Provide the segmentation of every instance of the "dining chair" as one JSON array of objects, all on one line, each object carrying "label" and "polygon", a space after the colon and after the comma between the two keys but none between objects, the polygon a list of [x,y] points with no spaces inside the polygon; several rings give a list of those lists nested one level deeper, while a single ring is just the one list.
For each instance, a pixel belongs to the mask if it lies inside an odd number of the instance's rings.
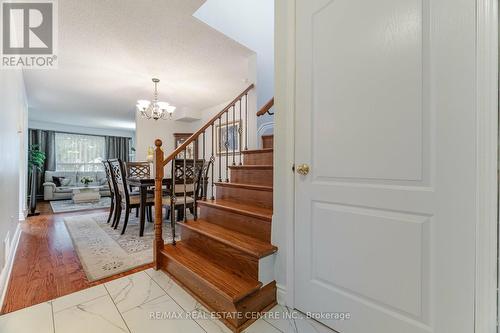
[{"label": "dining chair", "polygon": [[[152,177],[151,172],[151,163],[147,161],[139,161],[137,162],[125,162],[127,178],[135,178],[144,179]],[[148,221],[152,222],[152,210],[150,206],[146,209]],[[130,186],[130,194],[136,195],[140,194],[137,188]],[[137,207],[136,212],[136,218],[139,214],[139,210]],[[154,195],[153,191],[148,191],[148,194]]]},{"label": "dining chair", "polygon": [[[106,161],[102,161],[105,170],[107,182],[111,195],[111,201],[109,215],[107,221],[108,225],[109,224],[112,218],[116,216],[115,208],[115,204],[118,200],[116,197],[117,194],[114,187],[112,178],[111,169],[109,162],[110,161],[104,160]],[[114,224],[114,220],[113,219],[113,223],[112,226]]]},{"label": "dining chair", "polygon": [[150,162],[145,161],[142,161],[138,162],[125,162],[126,167],[127,177],[132,178],[138,178],[142,179],[147,178],[151,178],[151,166]]},{"label": "dining chair", "polygon": [[[195,195],[197,200],[201,200],[206,192],[206,186],[203,185],[208,183],[208,171],[212,161],[198,160],[194,161],[193,159],[186,160],[182,159],[175,159],[173,165],[174,170],[173,175],[173,190],[175,203],[174,204],[174,209],[177,214],[177,221],[182,221],[185,217],[185,210],[188,209],[192,215],[195,215]],[[171,215],[171,203],[169,199],[165,205],[167,217]],[[170,199],[169,195],[167,198]]]},{"label": "dining chair", "polygon": [[[119,223],[122,209],[125,210],[124,222],[121,234],[123,235],[126,230],[129,218],[130,210],[133,208],[140,208],[140,196],[130,194],[129,187],[127,183],[127,175],[124,163],[118,159],[109,160],[112,177],[117,192],[120,200],[117,200],[116,205],[117,205],[115,223],[113,227],[117,230]],[[146,199],[146,207],[148,208],[154,205],[154,198],[149,195]]]}]

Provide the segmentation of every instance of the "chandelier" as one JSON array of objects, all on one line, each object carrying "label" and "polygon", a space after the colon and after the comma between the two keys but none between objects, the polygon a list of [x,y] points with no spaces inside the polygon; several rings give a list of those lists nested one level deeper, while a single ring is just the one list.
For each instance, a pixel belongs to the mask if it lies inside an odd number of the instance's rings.
[{"label": "chandelier", "polygon": [[156,78],[153,78],[154,88],[153,100],[151,102],[148,100],[137,100],[137,108],[143,118],[156,120],[161,119],[171,119],[176,107],[170,105],[166,102],[162,102],[158,100],[159,95],[158,92],[158,84],[160,80]]}]

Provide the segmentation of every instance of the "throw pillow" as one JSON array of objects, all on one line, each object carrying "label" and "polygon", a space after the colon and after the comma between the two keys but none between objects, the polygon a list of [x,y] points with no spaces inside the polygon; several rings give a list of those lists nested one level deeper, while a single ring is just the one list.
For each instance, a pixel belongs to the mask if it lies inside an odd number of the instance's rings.
[{"label": "throw pillow", "polygon": [[64,186],[69,186],[71,183],[71,179],[65,179],[67,178],[61,180],[61,185]]},{"label": "throw pillow", "polygon": [[62,185],[62,180],[66,179],[64,178],[66,177],[57,177],[53,176],[53,181],[56,186],[57,187],[61,187]]}]

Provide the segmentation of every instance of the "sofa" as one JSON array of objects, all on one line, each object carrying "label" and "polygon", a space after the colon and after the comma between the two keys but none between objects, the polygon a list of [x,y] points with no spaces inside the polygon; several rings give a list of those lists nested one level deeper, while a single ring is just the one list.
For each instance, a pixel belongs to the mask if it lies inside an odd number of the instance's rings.
[{"label": "sofa", "polygon": [[[43,187],[44,187],[44,200],[50,201],[51,200],[57,200],[72,199],[72,188],[77,187],[83,187],[84,185],[79,181],[84,177],[90,177],[95,180],[88,186],[104,186],[100,190],[100,196],[109,196],[111,195],[105,172],[92,172],[70,171],[45,171]],[[64,177],[64,182],[60,186],[56,186],[56,182],[54,181],[54,177]]]}]

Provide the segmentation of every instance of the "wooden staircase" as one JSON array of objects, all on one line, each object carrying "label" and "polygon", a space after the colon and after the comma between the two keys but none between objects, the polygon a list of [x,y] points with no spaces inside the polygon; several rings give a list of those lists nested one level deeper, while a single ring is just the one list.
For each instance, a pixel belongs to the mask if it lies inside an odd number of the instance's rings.
[{"label": "wooden staircase", "polygon": [[174,245],[166,244],[160,252],[162,268],[192,295],[208,308],[223,315],[221,319],[233,332],[240,332],[255,320],[255,313],[266,311],[276,305],[276,286],[274,281],[268,281],[269,271],[273,270],[272,261],[268,260],[278,249],[270,243],[271,235],[271,222],[273,210],[273,148],[243,151],[243,165],[230,166],[230,182],[215,182],[216,192],[214,200],[203,200],[198,202],[200,212],[197,220],[189,220],[185,222],[176,222],[181,232],[181,240]]}]

